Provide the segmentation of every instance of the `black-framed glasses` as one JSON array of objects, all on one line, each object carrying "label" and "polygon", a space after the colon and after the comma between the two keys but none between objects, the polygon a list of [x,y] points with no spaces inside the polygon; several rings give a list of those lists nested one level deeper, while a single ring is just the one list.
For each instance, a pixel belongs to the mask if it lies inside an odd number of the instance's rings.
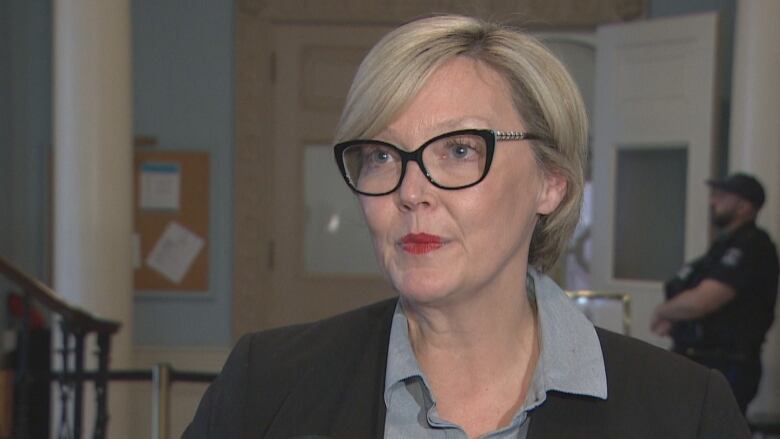
[{"label": "black-framed glasses", "polygon": [[410,152],[403,150],[392,144],[377,140],[351,140],[334,145],[335,159],[345,181],[352,190],[363,195],[379,196],[391,193],[401,186],[406,170],[408,162],[412,161],[418,164],[423,173],[432,184],[442,189],[455,190],[473,186],[481,182],[490,170],[496,141],[521,140],[540,140],[538,135],[520,131],[510,131],[504,132],[485,129],[463,129],[442,134],[427,141],[417,149]]}]

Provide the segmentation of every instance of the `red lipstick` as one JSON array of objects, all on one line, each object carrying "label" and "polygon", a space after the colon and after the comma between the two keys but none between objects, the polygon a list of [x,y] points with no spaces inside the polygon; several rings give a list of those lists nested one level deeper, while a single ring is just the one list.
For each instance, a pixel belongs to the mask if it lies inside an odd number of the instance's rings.
[{"label": "red lipstick", "polygon": [[417,255],[425,254],[437,250],[442,247],[445,243],[441,237],[424,233],[410,233],[401,238],[400,243],[401,247],[405,252]]}]

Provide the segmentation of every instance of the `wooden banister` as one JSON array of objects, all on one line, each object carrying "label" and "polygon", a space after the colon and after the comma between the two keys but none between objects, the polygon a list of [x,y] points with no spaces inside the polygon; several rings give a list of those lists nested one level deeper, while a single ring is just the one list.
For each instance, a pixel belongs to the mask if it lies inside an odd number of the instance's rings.
[{"label": "wooden banister", "polygon": [[49,310],[60,315],[67,321],[70,328],[83,333],[95,332],[112,334],[118,331],[120,327],[120,323],[110,320],[97,318],[88,312],[74,305],[68,303],[63,299],[52,289],[42,282],[28,275],[0,255],[0,272],[24,290],[28,294],[43,305]]},{"label": "wooden banister", "polygon": [[0,257],[0,274],[7,278],[22,290],[25,304],[19,340],[15,382],[17,388],[14,406],[14,438],[27,439],[37,434],[30,431],[32,421],[30,413],[31,404],[29,390],[32,383],[43,379],[38,372],[34,372],[28,363],[30,334],[29,317],[31,313],[29,303],[35,301],[51,312],[60,316],[59,326],[62,343],[56,352],[61,358],[60,372],[56,374],[45,372],[47,382],[50,377],[59,383],[61,395],[60,418],[64,423],[59,426],[58,438],[82,437],[82,411],[85,377],[90,372],[84,369],[85,336],[92,333],[97,334],[97,354],[98,364],[94,380],[96,412],[93,439],[104,439],[108,420],[107,399],[111,337],[120,329],[120,322],[99,318],[76,306],[68,303],[47,285],[27,274],[4,258]]}]

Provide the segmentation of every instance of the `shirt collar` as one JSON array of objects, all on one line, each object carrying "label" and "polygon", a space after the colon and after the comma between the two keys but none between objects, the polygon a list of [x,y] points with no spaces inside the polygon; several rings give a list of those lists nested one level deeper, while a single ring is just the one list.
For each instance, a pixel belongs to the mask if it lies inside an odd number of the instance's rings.
[{"label": "shirt collar", "polygon": [[[574,305],[562,290],[548,277],[529,266],[529,273],[537,304],[541,343],[540,356],[536,369],[530,391],[535,393],[536,399],[541,402],[548,391],[555,391],[604,399],[607,397],[607,382],[603,356],[599,340],[593,325]],[[386,373],[384,400],[388,407],[393,387],[411,377],[419,377],[425,380],[412,350],[408,332],[408,322],[401,306],[397,302],[391,326]]]},{"label": "shirt collar", "polygon": [[717,233],[715,240],[720,242],[724,242],[729,240],[734,237],[748,230],[758,228],[754,220],[749,220],[744,223],[740,225],[735,229],[730,231],[728,230],[723,230]]},{"label": "shirt collar", "polygon": [[529,267],[529,273],[534,281],[541,338],[541,350],[540,359],[537,369],[541,372],[542,388],[545,392],[551,390],[606,399],[607,395],[607,384],[605,366],[600,343],[593,324],[579,311],[558,285],[548,277]]},{"label": "shirt collar", "polygon": [[386,406],[389,406],[391,393],[391,389],[398,384],[413,376],[424,377],[412,349],[408,333],[408,322],[399,301],[397,301],[391,325],[386,369],[385,390],[384,397]]}]

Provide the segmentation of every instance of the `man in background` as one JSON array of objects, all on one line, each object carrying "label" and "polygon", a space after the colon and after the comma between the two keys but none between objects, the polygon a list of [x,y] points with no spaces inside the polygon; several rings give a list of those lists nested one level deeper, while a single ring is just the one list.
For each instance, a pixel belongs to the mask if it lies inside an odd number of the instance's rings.
[{"label": "man in background", "polygon": [[778,288],[778,255],[774,244],[767,233],[755,225],[756,218],[765,200],[764,188],[754,177],[738,172],[721,180],[707,181],[712,190],[710,200],[712,222],[719,232],[706,254],[686,264],[665,285],[666,301],[656,308],[651,323],[651,328],[657,335],[670,335],[674,341],[673,350],[711,368],[721,371],[729,382],[743,414],[756,394],[762,370],[760,361],[761,349],[766,334],[774,319],[774,311]]}]

